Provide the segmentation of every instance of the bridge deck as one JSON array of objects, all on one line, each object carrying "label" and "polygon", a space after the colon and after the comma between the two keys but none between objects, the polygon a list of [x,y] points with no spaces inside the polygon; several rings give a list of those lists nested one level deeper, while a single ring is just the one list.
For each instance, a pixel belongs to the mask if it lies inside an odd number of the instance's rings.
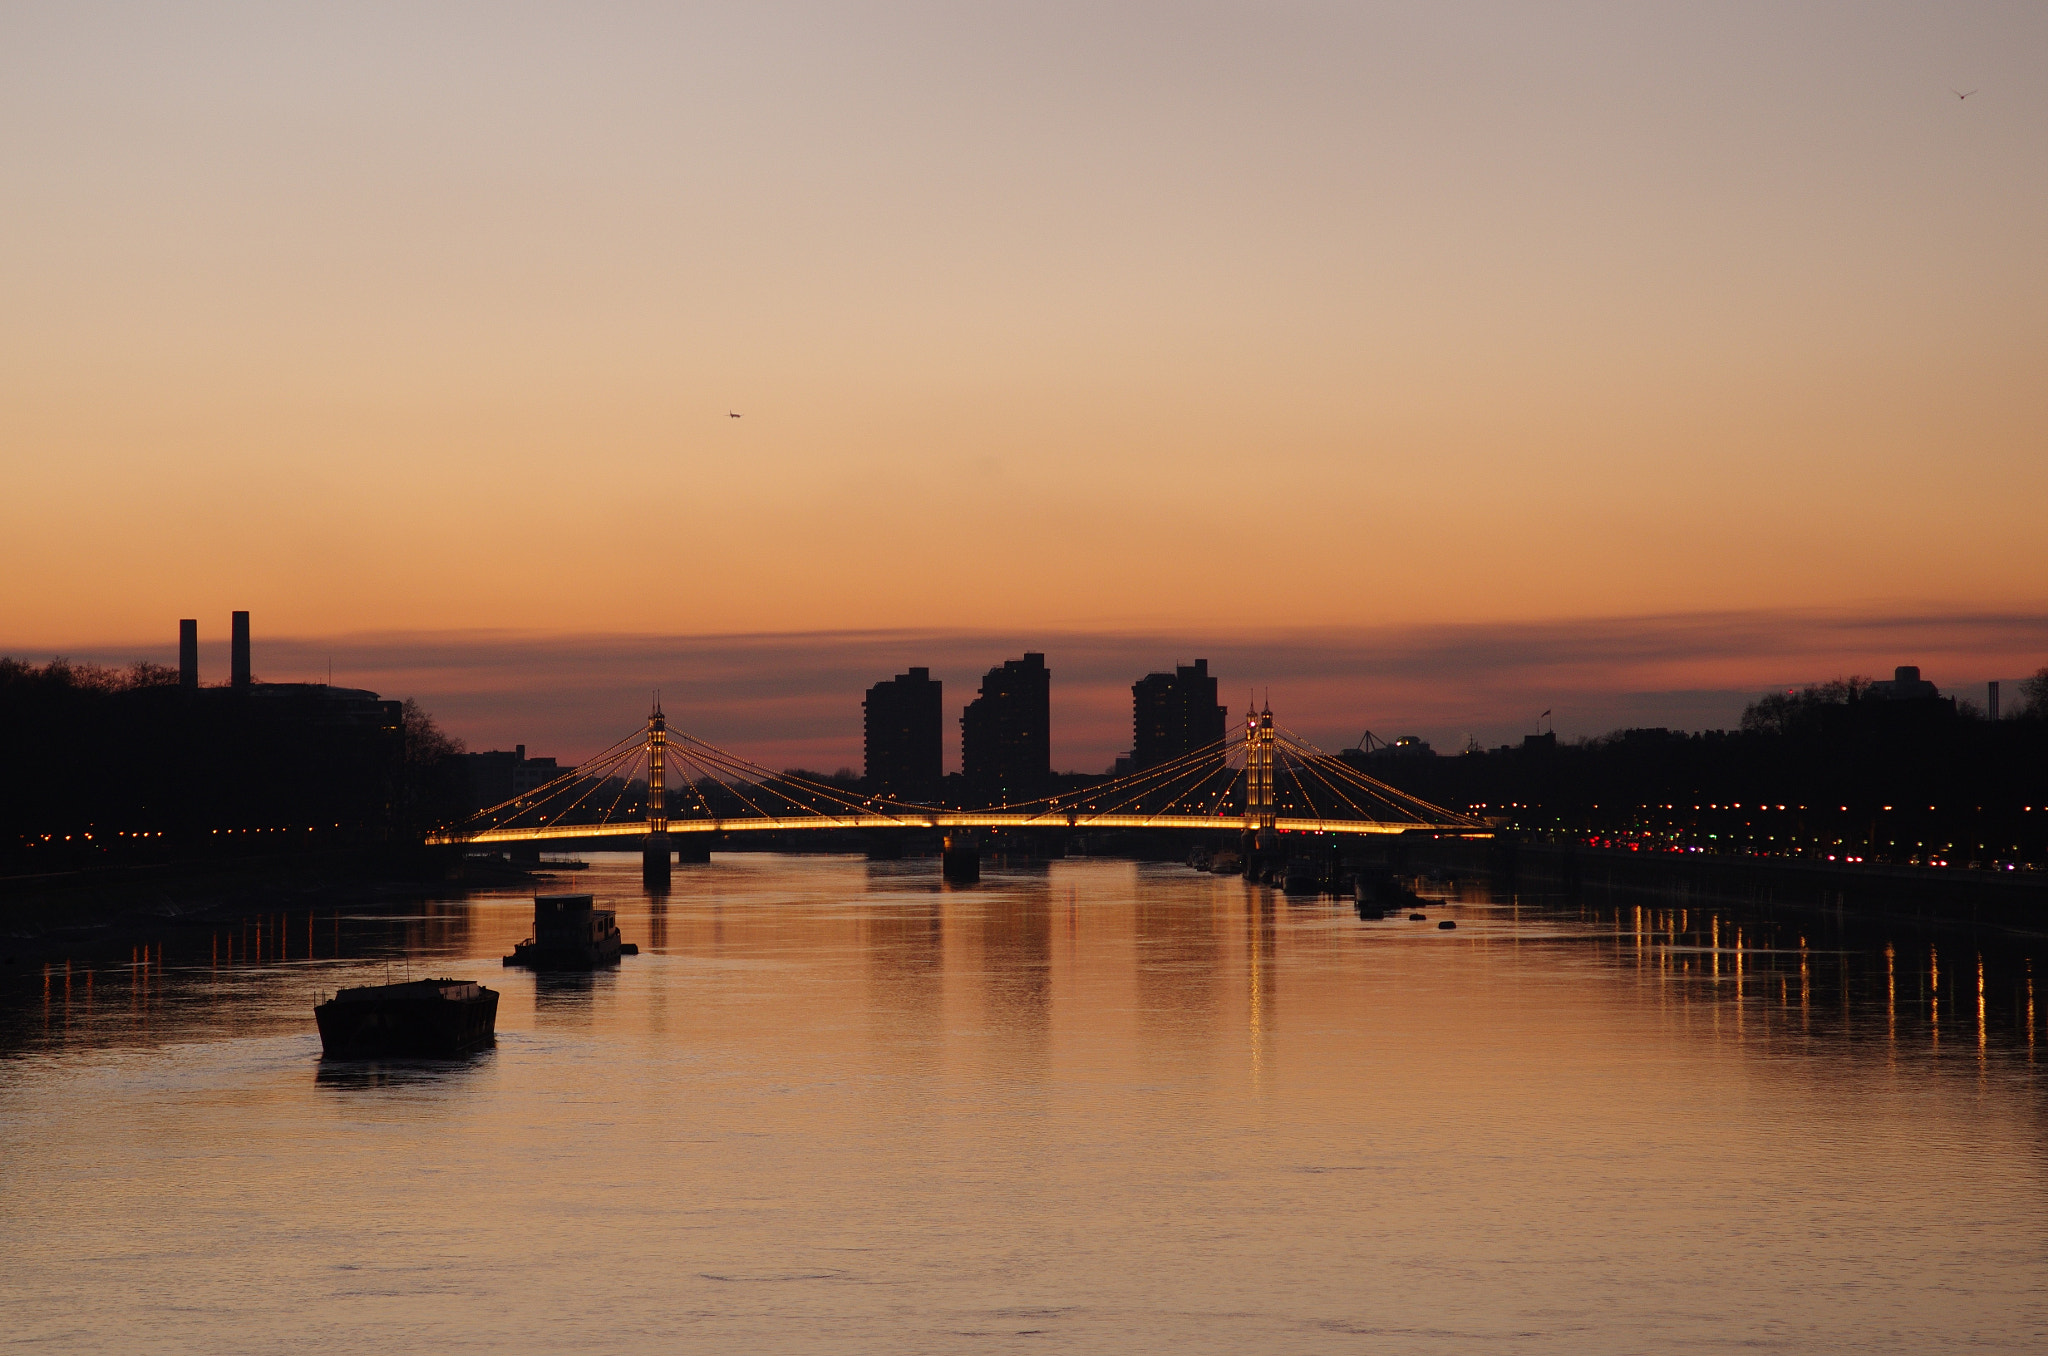
[{"label": "bridge deck", "polygon": [[[787,831],[982,828],[1106,829],[1154,829],[1236,833],[1246,827],[1242,816],[1111,814],[1092,815],[1084,812],[1017,813],[998,811],[936,811],[924,816],[859,815],[670,820],[667,831],[672,837],[690,834]],[[481,845],[558,840],[647,837],[645,822],[616,823],[487,829],[470,832],[441,831],[428,835],[426,842],[435,845]],[[1273,826],[1283,832],[1314,832],[1354,835],[1391,835],[1412,832],[1445,832],[1468,836],[1488,836],[1453,826],[1278,817]]]}]

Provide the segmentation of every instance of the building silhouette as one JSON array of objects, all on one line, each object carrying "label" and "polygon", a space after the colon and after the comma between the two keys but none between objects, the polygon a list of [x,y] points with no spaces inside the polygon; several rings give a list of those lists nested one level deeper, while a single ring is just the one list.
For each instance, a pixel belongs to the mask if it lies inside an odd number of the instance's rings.
[{"label": "building silhouette", "polygon": [[1134,735],[1130,763],[1135,772],[1167,763],[1224,739],[1228,713],[1217,701],[1218,680],[1209,674],[1206,660],[1198,658],[1192,666],[1177,666],[1173,672],[1154,672],[1133,684]]},{"label": "building silhouette", "polygon": [[198,636],[196,619],[181,619],[179,625],[180,688],[188,692],[196,692],[199,686]]},{"label": "building silhouette", "polygon": [[863,702],[865,784],[868,789],[897,798],[921,800],[936,796],[943,776],[943,717],[942,682],[930,679],[928,668],[914,667],[892,679],[879,682],[868,689]]},{"label": "building silhouette", "polygon": [[1868,699],[1895,701],[1918,701],[1939,698],[1940,692],[1936,685],[1921,678],[1919,666],[1901,666],[1895,668],[1894,679],[1887,681],[1876,681],[1869,684],[1867,694]]},{"label": "building silhouette", "polygon": [[961,716],[962,777],[970,794],[991,802],[1011,802],[1031,799],[1043,793],[1051,779],[1049,727],[1049,673],[1042,653],[1033,652],[987,671],[975,700],[967,704]]},{"label": "building silhouette", "polygon": [[458,756],[469,812],[485,809],[533,792],[571,769],[561,767],[553,757],[527,757],[525,745],[519,744],[510,752],[499,750],[464,753]]},{"label": "building silhouette", "polygon": [[232,611],[231,616],[231,686],[236,689],[248,689],[252,684],[250,615],[247,611]]}]

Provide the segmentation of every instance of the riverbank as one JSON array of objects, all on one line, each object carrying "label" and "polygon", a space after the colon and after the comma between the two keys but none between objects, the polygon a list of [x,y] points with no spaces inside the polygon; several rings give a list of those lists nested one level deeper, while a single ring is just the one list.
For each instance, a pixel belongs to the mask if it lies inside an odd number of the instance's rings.
[{"label": "riverbank", "polygon": [[1853,914],[1929,928],[1991,928],[2022,935],[2048,936],[2048,873],[1982,871],[1701,854],[1645,853],[1572,844],[1520,841],[1506,837],[1490,842],[1442,840],[1416,847],[1415,864],[1472,873],[1485,872],[1509,888],[1527,885],[1567,891],[1620,890],[1651,893],[1667,903],[1723,903]]},{"label": "riverbank", "polygon": [[255,909],[313,909],[360,902],[371,905],[446,896],[479,886],[527,884],[545,873],[529,866],[444,853],[393,853],[381,851],[339,851],[217,861],[109,868],[0,879],[0,966],[126,946],[142,935],[159,933],[168,925],[203,925]]}]

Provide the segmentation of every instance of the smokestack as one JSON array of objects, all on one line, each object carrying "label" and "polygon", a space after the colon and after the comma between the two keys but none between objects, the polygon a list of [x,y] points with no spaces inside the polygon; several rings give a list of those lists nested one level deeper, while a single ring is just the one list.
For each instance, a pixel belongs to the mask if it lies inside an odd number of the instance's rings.
[{"label": "smokestack", "polygon": [[195,691],[199,685],[198,666],[198,636],[196,619],[181,619],[179,623],[179,648],[180,688],[186,691]]},{"label": "smokestack", "polygon": [[250,623],[248,611],[236,611],[231,614],[231,684],[238,689],[246,689],[251,684]]},{"label": "smokestack", "polygon": [[2000,683],[1996,680],[1988,682],[1988,719],[1995,721],[2000,719]]}]

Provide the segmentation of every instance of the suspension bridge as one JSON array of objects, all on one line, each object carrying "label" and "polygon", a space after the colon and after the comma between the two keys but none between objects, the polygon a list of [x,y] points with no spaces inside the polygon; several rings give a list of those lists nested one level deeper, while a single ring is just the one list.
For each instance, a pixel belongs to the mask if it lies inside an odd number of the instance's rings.
[{"label": "suspension bridge", "polygon": [[1165,763],[1073,791],[1010,804],[952,807],[864,794],[789,771],[775,772],[680,731],[670,731],[658,701],[644,726],[553,780],[428,834],[428,844],[484,847],[614,839],[637,840],[648,879],[666,881],[674,853],[702,860],[714,835],[844,830],[873,831],[936,830],[944,834],[948,861],[975,848],[977,830],[1135,830],[1244,835],[1248,849],[1271,853],[1285,834],[1371,835],[1442,834],[1488,836],[1489,825],[1384,784],[1275,724],[1270,708],[1247,714],[1241,732]]}]

